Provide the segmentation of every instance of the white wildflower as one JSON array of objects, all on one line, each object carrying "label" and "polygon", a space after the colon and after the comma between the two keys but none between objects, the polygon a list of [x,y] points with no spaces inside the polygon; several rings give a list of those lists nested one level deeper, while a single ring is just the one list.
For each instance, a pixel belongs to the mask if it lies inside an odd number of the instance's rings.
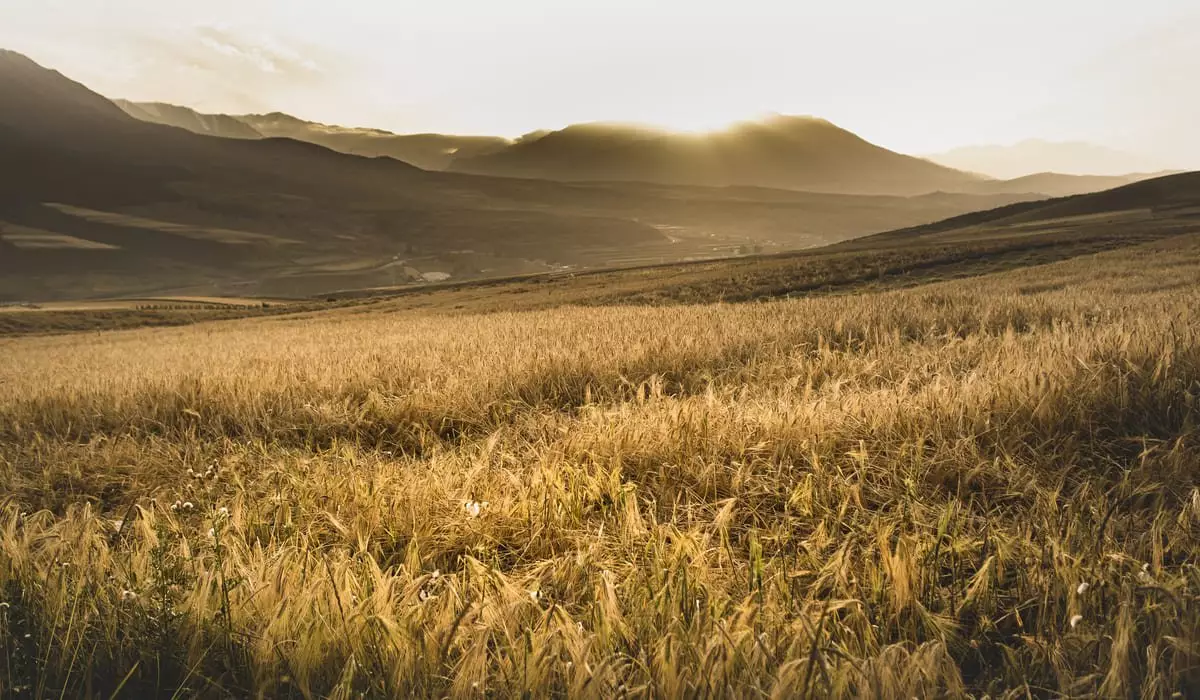
[{"label": "white wildflower", "polygon": [[1083,616],[1078,614],[1071,616],[1069,621],[1070,627],[1073,629],[1077,627],[1083,620]]},{"label": "white wildflower", "polygon": [[209,539],[214,539],[215,541],[216,535],[216,531],[214,528],[210,528],[208,531],[207,535]]},{"label": "white wildflower", "polygon": [[1078,595],[1084,595],[1090,587],[1090,584],[1087,582],[1081,582],[1078,586],[1076,590]]},{"label": "white wildflower", "polygon": [[129,602],[137,599],[138,595],[137,593],[131,590],[126,589],[122,591],[121,596],[121,601]]},{"label": "white wildflower", "polygon": [[0,609],[6,609],[10,608],[10,604],[8,602],[0,601]]},{"label": "white wildflower", "polygon": [[463,503],[463,507],[466,513],[469,518],[478,518],[490,504],[486,501],[478,501],[468,500]]},{"label": "white wildflower", "polygon": [[193,503],[189,501],[190,502],[184,502],[181,506],[183,510],[190,510],[194,509],[194,505]]},{"label": "white wildflower", "polygon": [[536,603],[542,599],[542,593],[538,590],[532,590],[528,592],[532,601]]},{"label": "white wildflower", "polygon": [[227,507],[222,507],[217,510],[217,516],[223,518],[229,517],[229,511]]}]

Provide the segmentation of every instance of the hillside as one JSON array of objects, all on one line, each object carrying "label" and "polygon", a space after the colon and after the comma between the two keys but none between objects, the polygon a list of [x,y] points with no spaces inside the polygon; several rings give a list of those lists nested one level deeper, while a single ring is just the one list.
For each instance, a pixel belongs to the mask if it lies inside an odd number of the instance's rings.
[{"label": "hillside", "polygon": [[0,54],[0,156],[6,164],[0,175],[0,299],[42,299],[139,295],[309,295],[339,289],[450,278],[464,279],[553,270],[718,257],[752,249],[777,250],[812,246],[1024,199],[1029,195],[894,197],[855,197],[747,189],[721,190],[636,184],[563,184],[427,172],[390,158],[361,158],[286,138],[226,139],[133,119],[109,100],[17,53]]},{"label": "hillside", "polygon": [[1118,236],[1144,230],[1183,232],[1200,229],[1200,172],[1189,172],[1148,179],[1105,191],[1041,201],[1031,201],[963,215],[935,223],[868,236],[843,244],[843,247],[865,247],[902,242],[962,241],[1042,235],[1075,231],[1095,233],[1103,232]]},{"label": "hillside", "polygon": [[740,124],[723,131],[698,135],[673,133],[619,124],[588,124],[572,126],[534,138],[524,139],[490,155],[457,158],[449,165],[452,170],[479,174],[572,181],[632,181],[711,186],[752,186],[836,193],[910,195],[939,191],[959,191],[982,178],[881,148],[824,120],[808,117],[778,116],[761,121]]},{"label": "hillside", "polygon": [[859,238],[819,249],[725,260],[433,286],[405,290],[383,289],[338,295],[345,300],[376,297],[377,308],[392,310],[416,309],[442,312],[464,309],[474,312],[551,308],[562,305],[665,304],[757,301],[781,298],[855,294],[929,284],[945,279],[980,276],[1142,245],[1187,234],[1200,234],[1200,172],[1159,178],[1092,195],[1025,202],[951,218],[938,223]]}]

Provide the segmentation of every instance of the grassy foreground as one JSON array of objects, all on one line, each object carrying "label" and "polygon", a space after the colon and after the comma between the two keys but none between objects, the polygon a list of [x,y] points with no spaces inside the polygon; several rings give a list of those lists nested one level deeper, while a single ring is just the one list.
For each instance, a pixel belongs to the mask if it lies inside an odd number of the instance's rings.
[{"label": "grassy foreground", "polygon": [[1200,236],[1185,236],[1039,267],[876,294],[740,304],[559,309],[446,317],[422,312],[321,314],[87,335],[0,339],[0,663],[2,693],[38,697],[256,696],[310,698],[449,696],[1168,697],[1200,693],[1200,316]]}]

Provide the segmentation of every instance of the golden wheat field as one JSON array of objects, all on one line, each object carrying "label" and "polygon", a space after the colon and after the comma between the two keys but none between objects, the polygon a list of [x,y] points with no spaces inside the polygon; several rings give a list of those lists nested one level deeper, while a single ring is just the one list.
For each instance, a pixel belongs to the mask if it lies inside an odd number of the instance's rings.
[{"label": "golden wheat field", "polygon": [[896,291],[757,303],[556,309],[492,314],[337,311],[169,328],[0,340],[0,682],[16,697],[855,697],[1181,697],[1200,693],[1200,236],[1192,235],[1037,267]]}]

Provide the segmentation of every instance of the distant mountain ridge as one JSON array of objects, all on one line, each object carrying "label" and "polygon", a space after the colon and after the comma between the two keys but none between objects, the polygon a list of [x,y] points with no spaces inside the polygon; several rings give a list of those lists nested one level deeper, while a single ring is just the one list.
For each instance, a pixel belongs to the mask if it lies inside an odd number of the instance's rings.
[{"label": "distant mountain ridge", "polygon": [[821,118],[779,115],[762,121],[741,123],[722,131],[699,135],[673,133],[643,127],[605,123],[581,124],[522,140],[491,154],[456,157],[449,166],[452,171],[498,176],[567,181],[639,181],[668,184],[712,186],[749,186],[833,193],[908,195],[960,190],[984,178],[882,148]]},{"label": "distant mountain ridge", "polygon": [[182,128],[194,133],[240,139],[287,138],[317,144],[340,152],[368,157],[391,157],[427,170],[444,170],[455,157],[462,155],[474,156],[489,153],[507,146],[511,142],[499,137],[432,134],[397,134],[381,129],[346,127],[307,121],[282,113],[231,115],[202,113],[187,107],[160,103],[113,100],[116,104],[136,119]]},{"label": "distant mountain ridge", "polygon": [[1037,193],[1052,197],[1068,196],[1102,191],[1173,173],[1134,173],[1114,176],[1092,175],[1074,175],[1050,172],[1043,172],[1005,180],[987,180],[964,191],[982,194],[1010,194]]},{"label": "distant mountain ridge", "polygon": [[929,160],[950,167],[1006,180],[1044,173],[1098,176],[1118,176],[1133,173],[1156,173],[1168,170],[1164,165],[1146,157],[1086,142],[1056,142],[1037,139],[1027,139],[1015,144],[966,146],[927,156]]},{"label": "distant mountain ridge", "polygon": [[398,159],[427,170],[445,170],[453,159],[462,155],[471,156],[487,154],[503,148],[510,143],[507,139],[489,136],[465,136],[430,133],[416,134],[398,134],[381,129],[345,127],[311,122],[278,112],[264,115],[239,115],[234,117],[267,137],[286,137],[318,144],[342,152],[370,157],[384,156]]},{"label": "distant mountain ridge", "polygon": [[819,192],[858,194],[914,195],[938,191],[965,191],[986,179],[880,148],[821,118],[780,116],[737,125],[726,131],[700,135],[677,134],[645,127],[613,123],[588,123],[528,134],[514,141],[497,137],[430,134],[397,134],[380,129],[347,127],[310,122],[284,113],[237,115],[203,114],[185,107],[117,100],[117,104],[136,119],[183,128],[195,133],[240,138],[282,137],[305,141],[355,155],[392,157],[423,168],[495,176],[564,181],[623,181],[678,185],[767,187]]},{"label": "distant mountain ridge", "polygon": [[114,103],[131,116],[142,121],[158,123],[178,127],[200,134],[243,139],[260,139],[264,136],[254,128],[235,117],[221,114],[203,114],[189,108],[165,103],[153,102],[133,102],[117,98]]},{"label": "distant mountain ridge", "polygon": [[[649,127],[616,123],[583,123],[562,129],[532,132],[514,140],[485,136],[461,136],[437,134],[398,134],[380,129],[321,124],[282,113],[239,115],[207,114],[176,105],[115,100],[117,105],[139,120],[182,128],[200,134],[242,139],[287,138],[317,144],[345,153],[370,157],[386,156],[432,171],[455,171],[509,177],[563,181],[620,181],[691,185],[776,188],[833,193],[912,195],[938,191],[987,195],[1065,196],[1108,189],[1165,173],[1100,176],[1042,172],[1006,180],[930,167],[925,161],[881,149],[823,119],[808,117],[781,117],[738,125],[729,131],[702,135],[680,135]],[[891,181],[877,177],[890,169]]]}]

